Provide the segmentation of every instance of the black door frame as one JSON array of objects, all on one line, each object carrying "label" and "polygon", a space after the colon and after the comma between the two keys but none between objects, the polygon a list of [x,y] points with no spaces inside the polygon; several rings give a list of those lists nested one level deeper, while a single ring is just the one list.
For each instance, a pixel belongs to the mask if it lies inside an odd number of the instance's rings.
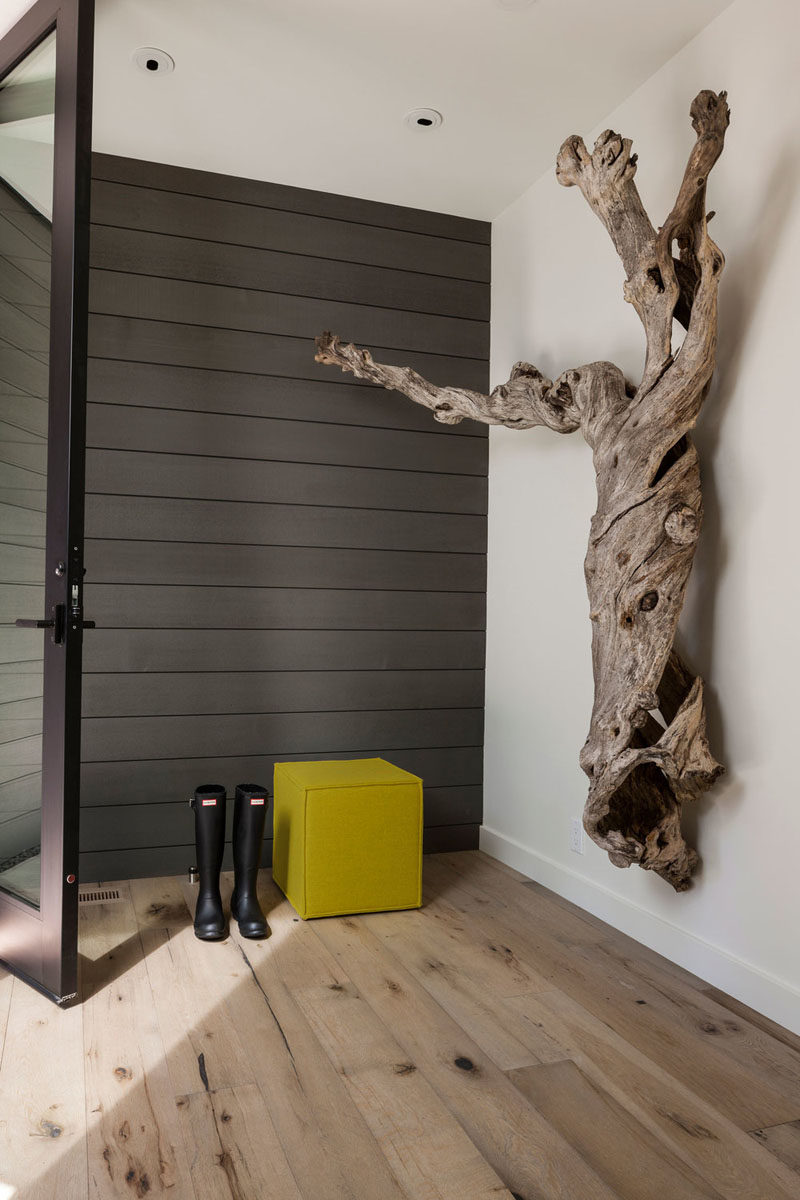
[{"label": "black door frame", "polygon": [[45,586],[45,613],[18,616],[47,618],[60,606],[66,620],[63,641],[58,645],[44,629],[44,681],[42,781],[41,896],[40,909],[0,890],[0,953],[11,970],[64,1007],[77,999],[77,955],[81,683],[83,620],[83,557],[85,422],[87,358],[94,0],[39,0],[0,41],[0,81],[55,28],[56,54],[53,217],[52,234]]}]

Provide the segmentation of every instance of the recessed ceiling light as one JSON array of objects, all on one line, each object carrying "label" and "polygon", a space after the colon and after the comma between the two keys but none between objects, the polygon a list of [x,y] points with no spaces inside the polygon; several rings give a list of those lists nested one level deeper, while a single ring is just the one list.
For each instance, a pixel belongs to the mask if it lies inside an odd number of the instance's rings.
[{"label": "recessed ceiling light", "polygon": [[411,128],[416,129],[429,129],[441,126],[443,122],[443,116],[439,111],[429,108],[418,108],[407,113],[404,119],[404,123]]},{"label": "recessed ceiling light", "polygon": [[135,64],[144,71],[150,74],[165,74],[171,72],[175,69],[175,63],[172,57],[163,50],[152,47],[141,47],[134,51],[132,58]]}]

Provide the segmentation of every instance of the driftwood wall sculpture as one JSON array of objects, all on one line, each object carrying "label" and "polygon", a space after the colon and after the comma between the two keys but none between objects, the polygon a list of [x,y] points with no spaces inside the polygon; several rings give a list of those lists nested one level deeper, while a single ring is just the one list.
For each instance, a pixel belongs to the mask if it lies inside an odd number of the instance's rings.
[{"label": "driftwood wall sculpture", "polygon": [[[584,813],[585,830],[619,868],[635,864],[658,873],[678,891],[687,889],[698,855],[685,843],[680,826],[682,805],[710,787],[722,770],[708,748],[702,679],[691,675],[672,647],[703,516],[698,456],[689,436],[708,390],[714,366],[717,335],[717,291],[724,258],[708,234],[705,204],[707,176],[722,151],[729,114],[725,92],[701,91],[690,108],[696,138],[673,209],[658,232],[651,226],[634,182],[637,161],[629,140],[607,130],[589,153],[581,137],[569,136],[558,154],[556,175],[563,186],[577,185],[609,233],[627,275],[623,293],[641,319],[647,337],[643,380],[635,389],[611,362],[596,362],[566,372],[553,382],[526,361],[515,364],[509,380],[487,395],[431,384],[411,369],[375,363],[369,353],[327,332],[317,339],[317,361],[338,366],[360,378],[396,390],[432,410],[437,421],[454,424],[465,418],[521,430],[542,424],[562,434],[580,429],[593,451],[599,505],[592,521],[585,571],[590,608],[595,696],[590,731],[579,760],[591,783]],[[673,317],[686,328],[684,341],[673,355]]]}]

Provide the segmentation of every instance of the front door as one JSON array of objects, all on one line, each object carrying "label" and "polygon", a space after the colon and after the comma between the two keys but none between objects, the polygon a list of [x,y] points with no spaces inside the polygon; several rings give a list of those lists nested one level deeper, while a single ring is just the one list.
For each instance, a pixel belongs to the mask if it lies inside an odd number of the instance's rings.
[{"label": "front door", "polygon": [[63,1005],[77,997],[77,902],[80,735],[80,684],[83,619],[83,516],[93,11],[93,0],[39,0],[0,42],[0,961]]}]

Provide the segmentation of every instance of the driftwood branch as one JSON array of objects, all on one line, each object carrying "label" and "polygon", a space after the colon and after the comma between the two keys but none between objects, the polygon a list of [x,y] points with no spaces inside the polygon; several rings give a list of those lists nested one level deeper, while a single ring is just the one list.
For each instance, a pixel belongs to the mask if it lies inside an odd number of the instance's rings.
[{"label": "driftwood branch", "polygon": [[[402,393],[431,410],[437,420],[452,424],[465,418],[522,429],[542,424],[561,433],[580,429],[593,451],[599,497],[584,565],[593,631],[594,708],[580,763],[591,781],[583,819],[587,832],[617,866],[637,865],[658,873],[679,891],[687,887],[698,856],[683,840],[680,825],[682,805],[707,790],[722,771],[708,747],[702,680],[691,675],[672,647],[703,517],[698,458],[689,436],[706,395],[714,367],[717,333],[717,291],[724,258],[708,234],[705,195],[708,174],[722,151],[729,115],[725,94],[702,91],[690,107],[696,138],[672,212],[657,232],[646,214],[634,181],[637,162],[629,140],[607,130],[589,153],[581,137],[568,137],[557,156],[557,176],[562,185],[578,187],[611,236],[626,273],[624,296],[636,309],[645,330],[647,349],[643,379],[635,392],[612,363],[598,362],[566,372],[553,383],[528,363],[517,363],[508,382],[485,395],[458,388],[436,387],[408,368],[376,364],[367,352],[326,333],[318,339],[317,359]],[[673,318],[686,326],[684,341],[673,356]]]},{"label": "driftwood branch", "polygon": [[[635,183],[637,155],[630,155],[631,141],[609,130],[600,135],[590,155],[581,137],[573,135],[564,142],[557,157],[556,177],[565,186],[577,185],[609,233],[626,272],[625,299],[632,303],[644,326],[647,340],[647,358],[640,391],[649,389],[671,362],[673,316],[688,325],[701,270],[695,245],[700,229],[706,225],[705,202],[707,176],[722,151],[729,115],[725,93],[700,92],[689,110],[697,138],[689,158],[675,206],[657,234],[644,208]],[[672,245],[677,240],[681,257],[673,260]]]},{"label": "driftwood branch", "polygon": [[509,380],[486,395],[464,389],[434,386],[410,368],[390,366],[374,362],[369,351],[343,344],[337,336],[327,332],[317,339],[316,361],[337,366],[357,377],[392,390],[398,390],[416,402],[430,409],[438,422],[456,424],[466,418],[489,424],[523,429],[544,424],[558,432],[571,432],[580,427],[581,417],[573,396],[573,386],[577,379],[576,373],[568,371],[554,383],[546,378],[531,364],[520,362],[513,367]]}]

